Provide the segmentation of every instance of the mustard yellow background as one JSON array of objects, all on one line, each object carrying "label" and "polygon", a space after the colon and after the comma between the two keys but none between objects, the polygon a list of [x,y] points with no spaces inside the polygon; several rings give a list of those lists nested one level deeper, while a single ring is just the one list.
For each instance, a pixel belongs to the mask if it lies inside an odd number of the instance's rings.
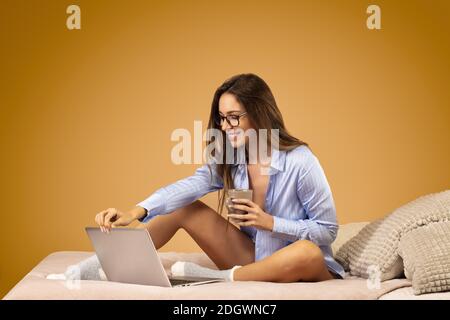
[{"label": "mustard yellow background", "polygon": [[[214,90],[226,79],[238,73],[253,72],[264,78],[273,91],[288,128],[294,135],[310,144],[322,164],[334,194],[339,223],[378,219],[403,204],[421,195],[448,189],[450,178],[450,89],[450,28],[448,21],[449,1],[337,1],[64,1],[32,1],[2,0],[0,13],[1,193],[1,232],[0,297],[47,255],[58,250],[93,250],[83,228],[94,223],[94,214],[111,206],[126,211],[160,187],[192,174],[198,165],[173,165],[169,154],[175,143],[169,139],[174,128],[185,128],[193,132],[194,120],[207,121]],[[180,231],[161,251],[200,251],[186,233]],[[70,31],[66,28],[66,7],[77,3],[81,8],[82,29]],[[381,6],[382,30],[368,30],[366,8],[370,3]],[[216,193],[202,199],[216,208]]]}]

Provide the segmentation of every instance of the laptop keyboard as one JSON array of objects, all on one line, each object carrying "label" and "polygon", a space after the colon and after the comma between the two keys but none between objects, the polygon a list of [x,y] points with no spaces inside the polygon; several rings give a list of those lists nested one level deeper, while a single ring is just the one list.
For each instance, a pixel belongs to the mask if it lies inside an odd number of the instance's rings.
[{"label": "laptop keyboard", "polygon": [[172,286],[176,285],[192,283],[193,282],[197,282],[192,280],[178,279],[169,279],[170,282]]}]

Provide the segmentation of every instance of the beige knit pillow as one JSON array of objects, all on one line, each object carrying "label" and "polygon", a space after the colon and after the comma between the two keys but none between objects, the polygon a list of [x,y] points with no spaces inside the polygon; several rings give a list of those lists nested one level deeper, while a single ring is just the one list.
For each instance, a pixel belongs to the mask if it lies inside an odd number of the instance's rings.
[{"label": "beige knit pillow", "polygon": [[340,225],[338,231],[336,239],[335,239],[331,245],[333,254],[334,253],[336,253],[342,246],[343,245],[360,232],[362,228],[369,224],[369,222],[352,222],[354,223],[349,223]]},{"label": "beige knit pillow", "polygon": [[416,229],[403,236],[399,244],[399,253],[403,260],[405,268],[405,274],[407,278],[412,280],[413,291],[415,295],[426,293],[446,291],[450,291],[450,222],[436,222]]},{"label": "beige knit pillow", "polygon": [[403,235],[418,227],[426,225],[432,222],[439,222],[450,221],[450,189],[442,192],[422,196],[410,202],[395,210],[384,218],[373,222],[365,227],[354,237],[340,248],[336,254],[336,258],[351,275],[369,278],[372,272],[376,272],[382,281],[402,276],[403,272],[403,263],[401,258],[398,253],[398,248],[399,242]]}]

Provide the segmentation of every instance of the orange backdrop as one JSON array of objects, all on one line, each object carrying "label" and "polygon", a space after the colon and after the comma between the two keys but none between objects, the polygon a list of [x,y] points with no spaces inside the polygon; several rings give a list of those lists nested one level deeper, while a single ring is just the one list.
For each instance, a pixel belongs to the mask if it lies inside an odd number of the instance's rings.
[{"label": "orange backdrop", "polygon": [[[450,49],[448,17],[450,6],[448,1],[331,1],[106,1],[2,0],[0,15],[1,125],[1,231],[0,297],[4,294],[37,263],[51,252],[62,250],[92,250],[84,230],[85,226],[94,224],[94,215],[99,211],[112,206],[126,211],[160,187],[192,174],[198,165],[173,165],[169,154],[175,142],[170,141],[170,135],[175,128],[193,129],[194,120],[207,121],[214,90],[227,78],[237,73],[250,72],[260,75],[272,89],[288,128],[294,135],[310,144],[323,166],[334,194],[339,222],[367,221],[381,217],[402,204],[424,194],[448,189],[450,178],[450,94],[449,86]],[[184,233],[180,231],[162,250],[198,251],[199,247]],[[81,8],[82,29],[69,31],[66,27],[66,7],[77,3]],[[366,9],[370,3],[381,6],[381,30],[367,30]],[[210,205],[216,207],[216,193],[203,198]]]}]

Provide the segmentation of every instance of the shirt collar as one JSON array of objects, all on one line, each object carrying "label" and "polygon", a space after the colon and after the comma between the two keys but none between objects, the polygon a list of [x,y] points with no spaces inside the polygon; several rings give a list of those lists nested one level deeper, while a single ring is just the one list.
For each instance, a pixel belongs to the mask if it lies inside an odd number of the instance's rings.
[{"label": "shirt collar", "polygon": [[273,148],[272,149],[271,160],[271,164],[270,166],[278,171],[284,171],[285,169],[286,151],[280,150]]},{"label": "shirt collar", "polygon": [[[284,171],[285,167],[286,153],[286,151],[280,150],[277,149],[272,147],[271,152],[271,161],[269,175]],[[241,170],[245,169],[247,164],[243,163],[244,164],[233,164],[230,166],[236,167],[240,170]]]}]

